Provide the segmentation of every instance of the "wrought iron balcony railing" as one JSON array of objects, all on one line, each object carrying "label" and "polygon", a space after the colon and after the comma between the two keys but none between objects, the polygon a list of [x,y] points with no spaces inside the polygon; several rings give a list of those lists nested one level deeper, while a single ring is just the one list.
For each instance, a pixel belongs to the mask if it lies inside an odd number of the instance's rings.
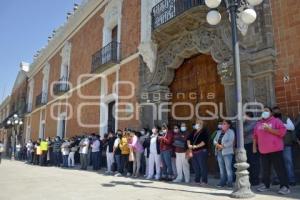
[{"label": "wrought iron balcony railing", "polygon": [[42,92],[37,96],[36,97],[36,102],[35,103],[36,107],[44,105],[47,103],[47,93],[43,92]]},{"label": "wrought iron balcony railing", "polygon": [[99,70],[104,66],[116,64],[120,62],[120,57],[121,59],[120,53],[121,55],[120,47],[120,43],[113,41],[95,53],[92,57],[92,67],[91,72],[93,73]]},{"label": "wrought iron balcony railing", "polygon": [[53,93],[56,95],[58,95],[66,92],[69,91],[70,87],[69,86],[68,78],[67,77],[63,77],[59,79],[53,86]]},{"label": "wrought iron balcony railing", "polygon": [[194,7],[198,6],[205,5],[205,0],[163,0],[160,2],[152,8],[152,14],[151,12],[152,18],[152,30],[156,29],[160,26],[168,22],[174,18],[178,16],[184,12]]}]

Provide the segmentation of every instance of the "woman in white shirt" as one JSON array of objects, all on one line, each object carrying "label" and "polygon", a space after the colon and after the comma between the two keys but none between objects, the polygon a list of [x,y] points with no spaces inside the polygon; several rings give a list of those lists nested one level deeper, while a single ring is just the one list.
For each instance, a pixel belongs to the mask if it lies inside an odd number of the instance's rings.
[{"label": "woman in white shirt", "polygon": [[149,171],[147,179],[152,179],[154,175],[154,166],[156,170],[156,172],[155,179],[158,180],[160,179],[160,169],[161,163],[160,152],[159,137],[158,139],[159,131],[159,127],[155,126],[152,130],[152,136],[151,136],[149,145],[150,145],[149,165]]}]

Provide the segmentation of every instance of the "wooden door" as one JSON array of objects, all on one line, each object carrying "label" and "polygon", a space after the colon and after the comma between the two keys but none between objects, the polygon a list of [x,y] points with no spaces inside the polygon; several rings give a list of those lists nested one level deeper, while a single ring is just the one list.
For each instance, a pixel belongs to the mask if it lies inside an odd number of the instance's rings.
[{"label": "wooden door", "polygon": [[[179,103],[192,103],[194,112],[192,119],[186,120],[175,120],[170,111],[169,116],[169,123],[171,126],[175,124],[179,124],[181,122],[185,122],[190,130],[192,129],[192,124],[195,123],[196,117],[195,112],[198,112],[200,116],[208,116],[207,111],[215,113],[215,107],[207,105],[202,106],[197,110],[195,105],[201,102],[208,102],[213,103],[217,106],[218,110],[218,115],[220,112],[220,108],[225,116],[225,96],[224,87],[221,83],[220,77],[217,72],[217,63],[215,63],[211,56],[201,54],[185,60],[181,66],[175,71],[175,76],[173,81],[170,86],[170,90],[172,94],[171,102],[177,117],[188,117],[192,112],[190,107],[186,105],[180,106],[174,106],[174,104]],[[218,119],[205,121],[206,125],[209,130],[210,135],[216,130]],[[214,159],[215,159],[212,155],[209,160],[210,172],[216,171],[215,164]],[[221,103],[224,106],[220,106]]]}]

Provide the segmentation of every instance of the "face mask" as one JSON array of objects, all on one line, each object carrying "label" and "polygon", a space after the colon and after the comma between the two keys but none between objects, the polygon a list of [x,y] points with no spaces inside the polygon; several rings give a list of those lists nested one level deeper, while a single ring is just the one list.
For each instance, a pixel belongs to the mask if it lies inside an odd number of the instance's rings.
[{"label": "face mask", "polygon": [[222,126],[221,130],[226,131],[227,130],[227,126],[225,125],[220,125]]},{"label": "face mask", "polygon": [[166,134],[167,132],[167,130],[163,130],[163,133]]},{"label": "face mask", "polygon": [[195,124],[194,126],[193,124],[192,129],[196,130],[197,129]]},{"label": "face mask", "polygon": [[182,127],[179,129],[183,132],[184,132],[188,129],[186,127]]},{"label": "face mask", "polygon": [[178,133],[180,131],[177,129],[172,130],[176,133]]},{"label": "face mask", "polygon": [[222,125],[220,123],[218,126],[219,131],[220,130],[222,129]]},{"label": "face mask", "polygon": [[270,116],[270,112],[264,111],[262,114],[262,118],[264,119],[268,119]]},{"label": "face mask", "polygon": [[145,135],[145,131],[141,131],[141,134],[144,135]]},{"label": "face mask", "polygon": [[156,133],[156,129],[152,129],[152,133]]}]

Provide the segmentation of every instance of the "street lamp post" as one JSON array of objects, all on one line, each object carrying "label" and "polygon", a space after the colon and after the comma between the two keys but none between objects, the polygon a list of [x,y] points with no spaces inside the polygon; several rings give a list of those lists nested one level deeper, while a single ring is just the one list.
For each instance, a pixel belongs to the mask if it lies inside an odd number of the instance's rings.
[{"label": "street lamp post", "polygon": [[[237,198],[247,198],[254,197],[254,193],[250,190],[249,173],[248,171],[249,165],[247,162],[247,157],[246,152],[244,148],[244,137],[243,120],[242,89],[241,82],[240,59],[239,46],[237,24],[238,12],[238,8],[242,7],[246,8],[240,13],[241,21],[247,25],[253,23],[256,19],[256,13],[253,7],[260,4],[264,0],[224,0],[225,5],[228,12],[230,16],[232,37],[233,61],[235,73],[236,100],[237,108],[237,125],[236,129],[237,133],[237,143],[236,158],[236,162],[235,166],[237,170],[236,173],[237,177],[235,186],[234,190],[231,195],[232,197]],[[207,16],[207,20],[209,24],[213,25],[217,25],[221,20],[221,15],[216,9],[222,2],[222,0],[204,0],[207,6],[212,9],[208,12]]]},{"label": "street lamp post", "polygon": [[11,144],[12,148],[12,152],[11,159],[14,160],[15,160],[15,155],[17,139],[18,133],[17,135],[18,130],[18,126],[23,124],[22,120],[21,120],[17,114],[14,114],[12,117],[7,120],[7,125],[9,126],[13,126],[14,130],[13,129]]}]

